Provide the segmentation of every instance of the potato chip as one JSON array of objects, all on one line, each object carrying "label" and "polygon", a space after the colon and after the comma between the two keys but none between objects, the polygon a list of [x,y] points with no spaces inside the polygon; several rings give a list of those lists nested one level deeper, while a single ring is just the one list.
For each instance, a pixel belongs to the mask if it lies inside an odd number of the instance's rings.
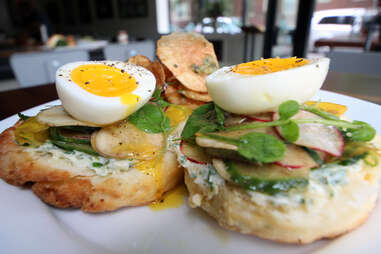
[{"label": "potato chip", "polygon": [[152,66],[153,64],[151,60],[147,57],[143,55],[135,55],[128,59],[128,63],[137,65],[145,68],[152,72]]},{"label": "potato chip", "polygon": [[179,89],[178,92],[179,93],[190,99],[198,101],[207,102],[213,101],[212,100],[208,93],[201,93],[197,92],[187,89],[184,86],[184,89]]},{"label": "potato chip", "polygon": [[157,43],[157,55],[161,61],[173,74],[180,83],[189,89],[198,92],[207,92],[205,81],[207,75],[218,69],[218,62],[214,50],[213,45],[205,39],[202,35],[195,33],[191,33],[177,32],[160,38]]},{"label": "potato chip", "polygon": [[176,85],[169,85],[171,86],[167,86],[166,91],[165,89],[164,95],[168,102],[175,104],[188,106],[192,109],[194,109],[203,104],[205,104],[203,102],[190,99],[184,96],[179,93],[177,88]]},{"label": "potato chip", "polygon": [[137,65],[143,67],[147,69],[153,73],[156,79],[156,87],[163,87],[165,82],[165,75],[164,68],[161,63],[157,60],[153,62],[147,57],[143,55],[136,55],[128,59],[128,63]]},{"label": "potato chip", "polygon": [[164,69],[165,76],[165,80],[168,84],[168,82],[173,82],[175,79],[176,81],[176,79],[170,70],[163,64],[162,65]]},{"label": "potato chip", "polygon": [[152,71],[156,79],[156,84],[162,88],[164,88],[163,87],[165,83],[165,73],[163,65],[156,59],[153,63],[152,67]]}]

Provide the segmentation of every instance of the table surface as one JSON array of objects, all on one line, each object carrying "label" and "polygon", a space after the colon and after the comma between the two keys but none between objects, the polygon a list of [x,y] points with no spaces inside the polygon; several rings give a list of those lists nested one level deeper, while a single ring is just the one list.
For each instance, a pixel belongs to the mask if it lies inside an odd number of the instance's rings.
[{"label": "table surface", "polygon": [[[381,105],[381,76],[374,76],[345,73],[329,72],[322,88],[322,89],[354,97],[372,102]],[[43,85],[8,91],[0,92],[0,120],[17,113],[35,106],[54,100],[58,98],[54,84]]]}]

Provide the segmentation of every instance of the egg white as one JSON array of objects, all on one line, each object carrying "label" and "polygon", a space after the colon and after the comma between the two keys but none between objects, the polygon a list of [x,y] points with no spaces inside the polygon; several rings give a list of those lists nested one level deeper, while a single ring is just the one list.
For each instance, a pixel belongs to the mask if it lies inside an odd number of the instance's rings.
[{"label": "egg white", "polygon": [[209,94],[217,105],[227,111],[238,114],[251,114],[255,113],[275,111],[282,102],[289,100],[295,100],[302,104],[312,97],[321,87],[327,75],[330,60],[326,58],[310,59],[310,63],[302,66],[293,68],[286,70],[260,75],[247,75],[231,72],[234,66],[222,68],[213,73],[206,78],[206,84]]},{"label": "egg white", "polygon": [[[145,68],[138,66],[118,61],[84,61],[80,62],[75,62],[64,65],[57,70],[56,75],[56,87],[58,95],[65,110],[75,118],[79,120],[97,124],[100,125],[106,125],[121,120],[136,111],[149,101],[155,89],[156,80],[153,74]],[[83,65],[88,65],[91,64],[100,64],[109,65],[123,70],[134,77],[139,84],[137,88],[130,93],[141,97],[139,101],[133,104],[122,104],[120,96],[112,97],[106,97],[93,94],[83,89],[72,81],[71,76],[71,71],[77,67]]]}]

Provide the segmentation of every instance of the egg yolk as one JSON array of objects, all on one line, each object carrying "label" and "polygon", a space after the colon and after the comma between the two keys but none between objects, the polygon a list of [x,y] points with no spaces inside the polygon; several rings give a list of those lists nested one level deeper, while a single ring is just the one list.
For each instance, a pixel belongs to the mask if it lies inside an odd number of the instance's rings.
[{"label": "egg yolk", "polygon": [[307,64],[311,61],[301,58],[292,57],[290,58],[275,58],[263,59],[245,63],[240,64],[233,67],[232,71],[239,74],[254,75],[258,75],[271,73],[285,70],[293,68],[302,66]]},{"label": "egg yolk", "polygon": [[[91,93],[99,96],[110,97],[122,96],[122,95],[130,93],[136,89],[138,84],[134,77],[128,73],[121,69],[115,67],[102,64],[91,64],[87,65],[82,65],[75,68],[71,73],[71,77],[72,81],[85,90]],[[129,101],[130,97],[126,100]],[[136,99],[134,96],[134,100]]]},{"label": "egg yolk", "polygon": [[177,105],[171,105],[165,110],[165,114],[170,120],[170,126],[172,127],[176,126],[187,119],[187,117],[191,115],[192,112],[193,111],[188,108],[183,106]]}]

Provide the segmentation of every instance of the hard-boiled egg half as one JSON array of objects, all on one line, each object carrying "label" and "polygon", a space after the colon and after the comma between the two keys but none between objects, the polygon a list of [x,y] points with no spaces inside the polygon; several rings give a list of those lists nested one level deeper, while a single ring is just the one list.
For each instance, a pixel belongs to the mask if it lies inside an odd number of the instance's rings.
[{"label": "hard-boiled egg half", "polygon": [[56,86],[59,97],[65,110],[76,119],[100,125],[106,125],[121,120],[136,111],[146,103],[151,97],[154,91],[156,81],[154,75],[149,71],[142,67],[118,61],[89,61],[87,62],[75,62],[64,65],[57,70],[56,75]]},{"label": "hard-boiled egg half", "polygon": [[235,66],[221,68],[207,77],[206,82],[208,92],[216,104],[225,110],[233,113],[242,114],[250,114],[264,112],[275,111],[282,102],[289,100],[295,100],[301,103],[305,102],[315,94],[321,87],[328,72],[329,62],[329,58],[311,59],[306,59],[293,57],[283,59],[279,58],[265,59],[239,64]]}]

